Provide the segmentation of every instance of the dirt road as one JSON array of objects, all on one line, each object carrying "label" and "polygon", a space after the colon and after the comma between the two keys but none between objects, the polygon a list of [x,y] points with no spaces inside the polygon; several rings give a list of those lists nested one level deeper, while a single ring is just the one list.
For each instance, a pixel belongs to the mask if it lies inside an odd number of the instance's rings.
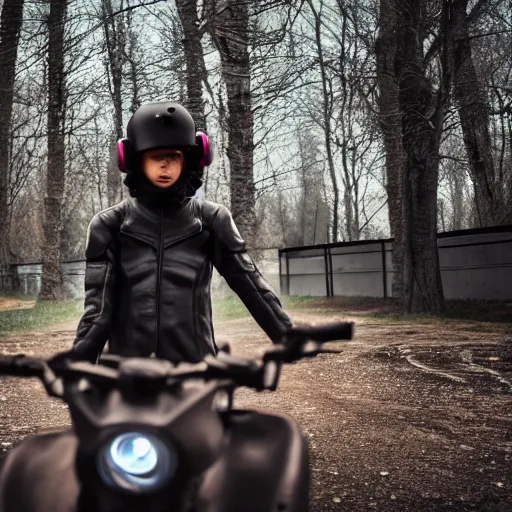
[{"label": "dirt road", "polygon": [[[258,407],[285,412],[296,419],[310,443],[312,475],[312,511],[354,511],[447,510],[512,511],[512,335],[489,324],[457,324],[407,325],[355,320],[358,324],[356,340],[344,345],[344,353],[324,355],[284,369],[279,392],[260,394],[244,390],[238,391],[236,403],[240,407]],[[39,431],[67,426],[67,410],[60,402],[46,398],[39,382],[1,379],[0,384],[0,449],[6,452],[27,435]],[[67,324],[49,331],[14,336],[1,342],[2,352],[47,355],[67,347],[72,339],[74,324]],[[257,355],[267,343],[263,334],[250,318],[217,323],[218,338],[231,343],[234,355]],[[306,312],[292,315],[297,319],[315,323],[342,318],[321,316]]]}]

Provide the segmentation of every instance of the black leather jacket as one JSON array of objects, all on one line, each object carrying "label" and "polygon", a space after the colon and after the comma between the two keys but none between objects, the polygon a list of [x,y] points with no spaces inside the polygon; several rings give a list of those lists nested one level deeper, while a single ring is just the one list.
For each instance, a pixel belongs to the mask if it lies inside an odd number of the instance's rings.
[{"label": "black leather jacket", "polygon": [[273,342],[278,342],[284,330],[291,326],[290,319],[284,312],[279,301],[246,252],[244,243],[227,208],[214,203],[189,198],[179,209],[169,212],[148,207],[137,198],[130,198],[97,214],[90,222],[86,252],[85,297],[85,310],[78,327],[73,349],[84,358],[95,362],[108,340],[110,353],[126,356],[148,357],[153,353],[158,357],[175,362],[198,362],[207,354],[217,354],[213,331],[210,292],[212,263],[242,300],[252,315]]}]

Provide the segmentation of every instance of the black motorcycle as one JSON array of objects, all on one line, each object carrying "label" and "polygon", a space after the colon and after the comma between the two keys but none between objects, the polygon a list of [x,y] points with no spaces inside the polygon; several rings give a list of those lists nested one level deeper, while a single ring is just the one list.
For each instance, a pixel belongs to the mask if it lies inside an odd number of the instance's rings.
[{"label": "black motorcycle", "polygon": [[323,342],[352,339],[353,323],[338,323],[319,327],[295,328],[286,335],[282,343],[269,348],[260,359],[245,359],[230,355],[228,346],[223,347],[217,357],[207,356],[202,363],[173,365],[165,360],[103,356],[98,365],[72,360],[61,354],[47,361],[21,356],[0,356],[0,375],[39,377],[50,396],[61,398],[69,406],[73,426],[68,431],[34,436],[24,441],[7,455],[0,477],[0,512],[141,512],[306,512],[309,508],[309,487],[308,446],[297,425],[289,418],[279,414],[233,409],[233,391],[242,385],[259,391],[276,389],[282,364],[333,351],[323,348]]}]

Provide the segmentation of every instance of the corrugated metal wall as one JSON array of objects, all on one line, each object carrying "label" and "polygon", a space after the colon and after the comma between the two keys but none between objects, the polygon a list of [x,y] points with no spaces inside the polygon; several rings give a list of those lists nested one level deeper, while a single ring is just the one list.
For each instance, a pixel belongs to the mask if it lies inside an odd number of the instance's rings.
[{"label": "corrugated metal wall", "polygon": [[[314,296],[355,296],[386,297],[391,295],[393,275],[392,262],[392,239],[387,240],[353,242],[333,244],[304,248],[290,248],[279,251],[280,263],[280,281],[282,293],[291,295]],[[447,299],[473,299],[512,300],[512,225],[494,228],[441,233],[438,240],[440,262],[444,293]]]}]

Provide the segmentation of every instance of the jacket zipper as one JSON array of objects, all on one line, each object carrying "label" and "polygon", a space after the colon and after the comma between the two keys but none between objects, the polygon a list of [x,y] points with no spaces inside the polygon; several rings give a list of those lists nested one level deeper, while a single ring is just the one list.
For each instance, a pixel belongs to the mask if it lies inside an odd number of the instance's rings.
[{"label": "jacket zipper", "polygon": [[[156,312],[157,330],[157,344],[156,357],[160,358],[161,354],[160,345],[160,329],[161,291],[161,285],[163,261],[164,245],[164,208],[161,209],[160,226],[160,237],[158,251],[157,280]],[[190,237],[195,235],[197,233],[195,232],[186,235],[174,241],[172,245]]]},{"label": "jacket zipper", "polygon": [[160,313],[161,291],[161,279],[163,262],[164,242],[164,211],[162,207],[161,211],[160,226],[161,227],[160,234],[160,238],[158,258],[157,277],[157,301],[156,305],[157,311],[156,310],[157,320],[157,348],[156,355],[158,359],[160,356]]}]

